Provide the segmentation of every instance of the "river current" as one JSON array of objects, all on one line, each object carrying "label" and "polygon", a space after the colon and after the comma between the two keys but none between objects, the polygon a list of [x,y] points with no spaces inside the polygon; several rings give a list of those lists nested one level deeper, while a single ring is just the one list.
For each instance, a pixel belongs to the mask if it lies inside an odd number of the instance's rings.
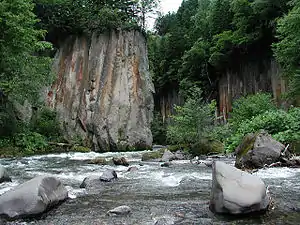
[{"label": "river current", "polygon": [[[141,162],[142,152],[110,153],[103,154],[91,152],[89,153],[67,153],[28,157],[13,159],[0,159],[0,164],[7,168],[14,182],[0,184],[0,195],[14,187],[38,175],[51,175],[59,178],[69,191],[69,199],[57,207],[37,219],[23,220],[7,222],[0,222],[9,225],[112,225],[169,225],[173,224],[184,225],[201,224],[206,225],[241,224],[245,225],[256,224],[276,225],[287,224],[296,225],[300,224],[300,169],[284,168],[274,168],[262,169],[253,174],[262,178],[266,184],[274,200],[274,207],[265,215],[247,217],[243,218],[216,216],[208,208],[209,204],[211,185],[211,169],[202,164],[193,164],[188,160],[173,161],[170,167],[161,167],[159,162]],[[88,190],[79,188],[84,178],[91,175],[101,175],[106,169],[113,169],[117,172],[118,180],[110,183],[105,183],[96,189]],[[103,166],[88,164],[89,160],[100,156],[109,159],[123,156],[129,161],[130,165],[138,167],[137,171],[127,172],[128,167],[107,165]],[[127,205],[131,207],[132,213],[126,216],[113,217],[106,215],[107,211],[121,205]],[[228,164],[233,164],[232,159],[224,159]]]}]

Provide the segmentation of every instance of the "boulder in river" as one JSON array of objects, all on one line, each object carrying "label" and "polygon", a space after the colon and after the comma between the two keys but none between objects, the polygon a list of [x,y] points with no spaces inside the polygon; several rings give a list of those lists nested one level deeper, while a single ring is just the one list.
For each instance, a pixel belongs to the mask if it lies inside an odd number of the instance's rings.
[{"label": "boulder in river", "polygon": [[127,171],[127,172],[131,172],[138,171],[138,168],[135,166],[131,166],[133,167],[129,167]]},{"label": "boulder in river", "polygon": [[171,161],[176,159],[175,153],[174,155],[171,151],[167,150],[165,150],[163,155],[161,159],[161,161],[166,162]]},{"label": "boulder in river", "polygon": [[216,213],[235,214],[243,214],[266,211],[270,203],[270,197],[268,196],[266,187],[263,181],[259,177],[255,176],[219,161],[214,161],[212,168],[213,168],[212,175],[212,189],[211,194],[210,207],[211,211]]},{"label": "boulder in river", "polygon": [[123,157],[119,158],[115,158],[115,156],[112,160],[115,165],[129,166],[129,164],[127,160]]},{"label": "boulder in river", "polygon": [[0,183],[7,182],[11,182],[11,178],[10,178],[8,173],[5,167],[1,166],[0,167]]},{"label": "boulder in river", "polygon": [[82,183],[81,182],[80,188],[84,188],[96,186],[100,184],[101,184],[100,177],[98,176],[90,176],[85,178],[84,179]]},{"label": "boulder in river", "polygon": [[113,209],[108,211],[107,214],[110,215],[116,215],[114,216],[121,215],[129,215],[127,214],[131,213],[131,208],[129,206],[123,205],[121,206],[119,206]]},{"label": "boulder in river", "polygon": [[116,171],[112,170],[107,170],[100,176],[100,180],[104,182],[110,182],[116,179],[117,179],[117,175]]},{"label": "boulder in river", "polygon": [[266,165],[269,165],[280,161],[281,153],[285,148],[285,146],[279,142],[275,140],[268,134],[264,132],[261,132],[257,134],[249,134],[245,136],[242,142],[236,150],[236,158],[235,167],[243,169],[251,169],[262,168]]},{"label": "boulder in river", "polygon": [[14,189],[7,192],[0,196],[0,214],[9,218],[13,218],[26,217],[35,215],[40,214],[44,212],[50,208],[56,205],[60,202],[68,198],[68,191],[60,181],[54,177],[46,176],[39,176],[28,181],[18,186]]},{"label": "boulder in river", "polygon": [[106,165],[110,163],[103,157],[97,157],[93,159],[91,159],[89,163],[91,164]]}]

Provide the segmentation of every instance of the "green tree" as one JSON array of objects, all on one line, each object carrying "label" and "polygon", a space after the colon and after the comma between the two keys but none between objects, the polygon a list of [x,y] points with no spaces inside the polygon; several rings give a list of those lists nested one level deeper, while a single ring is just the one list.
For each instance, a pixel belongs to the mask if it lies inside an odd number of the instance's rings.
[{"label": "green tree", "polygon": [[37,99],[38,93],[42,87],[52,80],[49,74],[50,68],[50,58],[41,56],[39,53],[45,49],[51,46],[49,43],[42,41],[45,34],[45,30],[36,29],[35,26],[38,20],[33,12],[34,5],[31,0],[3,0],[0,4],[0,28],[1,32],[0,39],[0,56],[1,60],[0,65],[0,88],[5,94],[14,98],[23,100],[26,99],[30,100]]},{"label": "green tree", "polygon": [[299,96],[300,94],[300,47],[299,49],[300,43],[300,1],[291,1],[292,8],[287,15],[286,15],[278,21],[278,26],[277,30],[278,34],[279,42],[273,45],[276,58],[282,66],[288,76],[291,80],[290,85],[291,83],[291,94]]},{"label": "green tree", "polygon": [[188,96],[184,105],[175,107],[175,114],[171,117],[172,121],[167,128],[167,137],[170,143],[179,144],[192,144],[198,141],[206,135],[209,128],[212,124],[214,113],[214,108],[204,102],[201,96],[201,91],[198,87],[194,87],[190,89]]}]

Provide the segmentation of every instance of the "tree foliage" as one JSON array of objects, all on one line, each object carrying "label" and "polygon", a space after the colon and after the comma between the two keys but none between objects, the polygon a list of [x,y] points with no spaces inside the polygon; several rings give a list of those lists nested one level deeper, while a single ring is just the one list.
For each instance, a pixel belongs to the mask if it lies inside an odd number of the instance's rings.
[{"label": "tree foliage", "polygon": [[37,93],[41,88],[51,80],[49,75],[50,61],[49,57],[44,57],[38,54],[45,49],[51,47],[49,43],[42,41],[46,30],[37,29],[35,26],[38,20],[33,12],[34,5],[31,0],[3,0],[0,4],[0,28],[1,32],[0,39],[0,56],[1,60],[0,65],[0,88],[5,94],[17,99],[26,99],[31,100],[36,99]]},{"label": "tree foliage", "polygon": [[300,1],[293,1],[289,3],[293,6],[289,13],[282,18],[278,20],[278,29],[277,27],[279,41],[278,43],[274,43],[274,47],[275,55],[277,59],[282,66],[288,76],[291,80],[292,94],[299,96],[300,94],[300,47],[299,49],[300,43]]}]

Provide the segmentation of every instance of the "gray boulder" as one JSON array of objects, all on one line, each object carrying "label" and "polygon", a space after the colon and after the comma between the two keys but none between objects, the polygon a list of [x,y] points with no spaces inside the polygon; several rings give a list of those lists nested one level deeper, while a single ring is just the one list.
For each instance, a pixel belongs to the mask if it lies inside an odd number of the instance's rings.
[{"label": "gray boulder", "polygon": [[68,191],[59,180],[53,177],[45,176],[39,176],[28,181],[18,186],[14,189],[7,192],[0,196],[0,214],[7,217],[12,218],[24,217],[36,215],[44,212],[55,205],[64,200],[68,198]]},{"label": "gray boulder", "polygon": [[124,206],[119,206],[113,209],[108,211],[107,214],[110,215],[129,215],[127,214],[131,213],[131,208],[129,206],[123,205]]},{"label": "gray boulder", "polygon": [[171,151],[167,150],[165,150],[163,155],[161,159],[161,161],[166,162],[171,161],[176,159],[175,153],[174,155]]},{"label": "gray boulder", "polygon": [[5,167],[1,166],[0,167],[0,183],[7,182],[11,182],[11,178],[9,176],[7,171]]},{"label": "gray boulder", "polygon": [[106,182],[110,182],[116,179],[117,179],[117,173],[113,170],[108,170],[104,172],[103,173],[100,177],[100,181]]},{"label": "gray boulder", "polygon": [[138,171],[138,168],[135,166],[131,166],[133,167],[129,167],[127,171],[127,172],[131,172]]},{"label": "gray boulder", "polygon": [[236,168],[219,161],[214,161],[212,166],[213,170],[212,175],[212,189],[211,194],[210,207],[211,211],[216,213],[239,214],[244,214],[256,212],[268,210],[267,209],[270,203],[270,198],[267,194],[267,191],[264,182],[260,178],[247,173]]},{"label": "gray boulder", "polygon": [[273,139],[271,136],[264,132],[262,132],[256,135],[250,134],[246,135],[241,144],[236,150],[236,158],[235,167],[243,169],[251,169],[262,168],[266,165],[269,165],[276,162],[280,161],[281,153],[284,150],[285,146],[279,142]]},{"label": "gray boulder", "polygon": [[174,155],[175,155],[176,160],[182,160],[186,159],[184,152],[183,152],[179,150],[177,151],[176,151]]},{"label": "gray boulder", "polygon": [[81,182],[80,188],[85,188],[97,186],[101,184],[100,177],[98,176],[91,176],[84,178],[84,179],[82,183]]}]

